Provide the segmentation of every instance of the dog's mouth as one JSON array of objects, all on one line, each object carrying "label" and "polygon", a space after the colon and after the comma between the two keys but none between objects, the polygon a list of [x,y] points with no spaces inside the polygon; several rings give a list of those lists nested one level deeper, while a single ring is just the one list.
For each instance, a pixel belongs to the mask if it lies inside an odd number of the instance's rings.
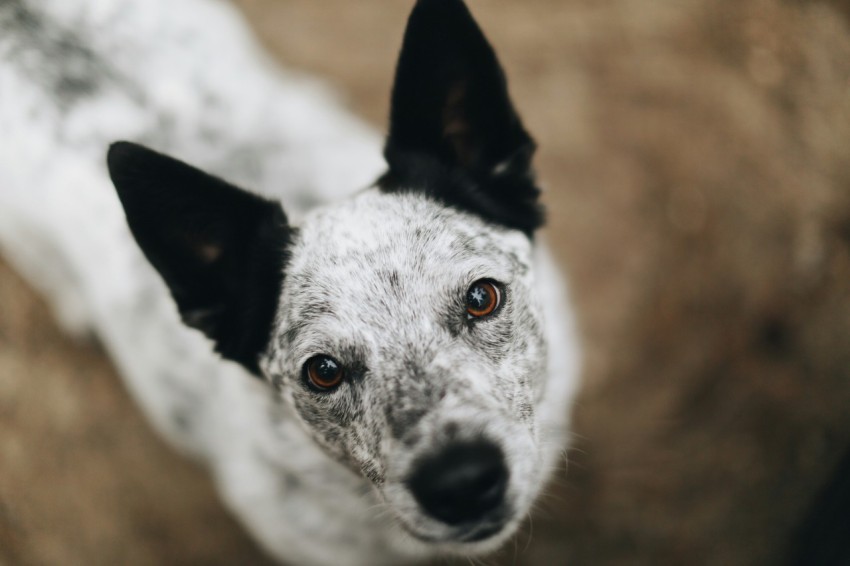
[{"label": "dog's mouth", "polygon": [[470,527],[457,538],[458,542],[471,543],[475,543],[484,542],[495,537],[504,531],[508,522],[507,518],[501,517],[496,519]]},{"label": "dog's mouth", "polygon": [[451,527],[439,534],[424,531],[413,527],[402,519],[400,524],[405,531],[413,537],[422,542],[433,544],[468,544],[483,543],[495,538],[504,532],[509,522],[509,513],[505,513],[484,521]]}]

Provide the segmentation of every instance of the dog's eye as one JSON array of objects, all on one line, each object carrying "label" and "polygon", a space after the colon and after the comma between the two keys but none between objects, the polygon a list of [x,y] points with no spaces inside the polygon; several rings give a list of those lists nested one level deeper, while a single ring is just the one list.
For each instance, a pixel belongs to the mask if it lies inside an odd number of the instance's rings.
[{"label": "dog's eye", "polygon": [[328,391],[338,386],[344,378],[344,373],[343,366],[331,357],[323,355],[318,355],[311,358],[305,363],[304,370],[306,377],[311,385],[315,388],[321,391]]},{"label": "dog's eye", "polygon": [[475,282],[467,290],[465,299],[466,305],[466,311],[469,318],[480,318],[492,314],[499,306],[501,302],[501,292],[499,287],[491,280],[482,279]]}]

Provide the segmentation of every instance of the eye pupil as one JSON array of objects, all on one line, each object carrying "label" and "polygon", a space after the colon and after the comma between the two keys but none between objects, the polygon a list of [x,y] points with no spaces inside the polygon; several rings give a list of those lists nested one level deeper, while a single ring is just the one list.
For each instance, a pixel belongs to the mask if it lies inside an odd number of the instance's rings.
[{"label": "eye pupil", "polygon": [[471,318],[479,318],[491,314],[500,305],[501,294],[499,289],[496,284],[488,280],[479,280],[472,284],[468,290],[465,297],[467,314]]},{"label": "eye pupil", "polygon": [[318,364],[317,372],[320,377],[327,379],[332,379],[338,371],[338,367],[336,363],[329,358],[322,358]]},{"label": "eye pupil", "polygon": [[470,306],[477,309],[481,309],[486,307],[490,298],[486,291],[481,288],[483,287],[479,285],[474,287],[469,291],[467,299]]}]

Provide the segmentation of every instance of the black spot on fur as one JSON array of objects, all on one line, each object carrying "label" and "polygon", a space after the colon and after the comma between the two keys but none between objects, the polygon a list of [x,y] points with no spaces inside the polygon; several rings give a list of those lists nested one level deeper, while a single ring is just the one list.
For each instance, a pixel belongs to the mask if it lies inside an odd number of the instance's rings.
[{"label": "black spot on fur", "polygon": [[395,292],[399,291],[401,287],[399,274],[397,270],[392,270],[386,273],[386,279],[389,284],[390,288]]},{"label": "black spot on fur", "polygon": [[462,309],[455,308],[451,308],[442,316],[443,322],[443,327],[446,328],[452,338],[458,338],[468,327],[468,321],[464,320],[465,316]]},{"label": "black spot on fur", "polygon": [[422,435],[418,429],[411,429],[403,436],[402,441],[405,446],[409,447],[413,447],[420,443],[422,439]]},{"label": "black spot on fur", "polygon": [[518,411],[520,419],[524,422],[531,422],[533,418],[534,414],[534,407],[532,404],[525,402],[519,404]]},{"label": "black spot on fur", "polygon": [[[509,292],[506,287],[501,286],[502,302],[493,313],[483,318],[464,319],[467,331],[461,334],[473,347],[495,363],[501,363],[513,349],[523,349],[518,342],[522,338],[514,332],[514,322],[510,312],[502,313],[507,309],[511,309]],[[530,322],[525,328],[533,330]]]},{"label": "black spot on fur", "polygon": [[281,472],[280,476],[284,490],[285,490],[284,494],[294,492],[300,489],[302,484],[300,477],[294,473],[285,472]]},{"label": "black spot on fur", "polygon": [[112,72],[106,63],[96,56],[76,31],[62,27],[20,0],[6,0],[0,3],[0,33],[9,39],[10,51],[3,55],[5,59],[21,67],[28,76],[41,83],[47,92],[54,97],[60,107],[66,107],[80,99],[91,95],[97,91],[102,82],[112,77]]},{"label": "black spot on fur", "polygon": [[402,407],[394,406],[388,404],[386,408],[386,417],[392,436],[397,439],[406,439],[408,435],[413,434],[415,437],[415,427],[422,418],[429,412],[429,408],[417,405],[415,406]]},{"label": "black spot on fur", "polygon": [[445,384],[448,380],[448,376],[429,373],[421,365],[422,355],[412,344],[408,349],[408,353],[402,357],[401,362],[390,371],[387,385],[389,400],[384,409],[385,417],[392,436],[407,443],[411,435],[416,435],[416,426],[439,402],[440,393],[445,390]]},{"label": "black spot on fur", "polygon": [[303,329],[305,325],[304,321],[295,321],[288,326],[284,332],[282,336],[282,345],[287,346],[291,346],[296,340]]},{"label": "black spot on fur", "polygon": [[244,191],[184,163],[135,144],[120,142],[110,146],[108,157],[109,172],[125,210],[129,226],[141,249],[168,285],[185,323],[201,330],[215,342],[216,350],[227,358],[238,362],[259,376],[258,356],[267,346],[276,309],[292,232],[279,205]]},{"label": "black spot on fur", "polygon": [[373,462],[368,462],[361,465],[361,470],[364,476],[378,486],[382,485],[384,481],[384,475]]},{"label": "black spot on fur", "polygon": [[332,305],[329,301],[314,297],[306,299],[299,307],[297,312],[300,318],[324,316],[333,316],[335,311]]},{"label": "black spot on fur", "polygon": [[191,427],[192,423],[192,420],[186,412],[182,410],[174,410],[171,415],[171,419],[172,421],[178,429],[184,432],[188,431]]},{"label": "black spot on fur", "polygon": [[529,235],[543,223],[544,217],[531,166],[535,145],[524,129],[509,99],[506,79],[493,50],[461,0],[419,0],[409,20],[393,87],[389,137],[384,151],[390,170],[378,183],[387,192],[410,190],[423,192],[448,205],[479,215],[489,221],[522,231]]}]

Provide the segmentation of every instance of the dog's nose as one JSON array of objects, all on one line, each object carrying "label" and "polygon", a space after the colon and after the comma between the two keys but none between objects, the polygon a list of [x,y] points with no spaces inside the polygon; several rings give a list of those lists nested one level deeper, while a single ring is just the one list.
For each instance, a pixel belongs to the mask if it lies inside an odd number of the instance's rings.
[{"label": "dog's nose", "polygon": [[455,525],[483,518],[488,513],[496,509],[503,501],[509,475],[502,452],[497,446],[489,442],[481,441],[473,443],[454,444],[423,461],[412,474],[408,484],[417,501],[429,515],[447,524]]}]

